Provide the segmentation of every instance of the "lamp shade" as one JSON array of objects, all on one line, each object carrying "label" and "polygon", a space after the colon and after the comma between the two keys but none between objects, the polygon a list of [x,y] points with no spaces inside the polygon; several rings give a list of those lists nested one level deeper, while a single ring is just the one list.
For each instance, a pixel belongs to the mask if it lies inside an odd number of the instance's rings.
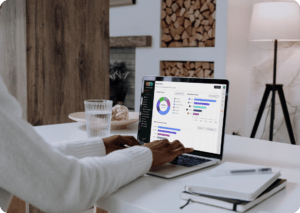
[{"label": "lamp shade", "polygon": [[290,41],[300,40],[300,9],[299,5],[295,2],[266,2],[262,3],[258,3],[253,6],[253,10],[251,20],[250,27],[249,40],[283,40]]}]

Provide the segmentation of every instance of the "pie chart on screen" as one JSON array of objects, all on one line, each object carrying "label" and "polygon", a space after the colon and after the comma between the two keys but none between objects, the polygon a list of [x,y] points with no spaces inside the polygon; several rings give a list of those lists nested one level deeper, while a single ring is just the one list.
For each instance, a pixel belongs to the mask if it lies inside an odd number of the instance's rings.
[{"label": "pie chart on screen", "polygon": [[169,99],[165,97],[163,97],[159,99],[157,103],[157,108],[158,112],[160,115],[164,115],[168,114],[168,111],[169,113],[171,107]]}]

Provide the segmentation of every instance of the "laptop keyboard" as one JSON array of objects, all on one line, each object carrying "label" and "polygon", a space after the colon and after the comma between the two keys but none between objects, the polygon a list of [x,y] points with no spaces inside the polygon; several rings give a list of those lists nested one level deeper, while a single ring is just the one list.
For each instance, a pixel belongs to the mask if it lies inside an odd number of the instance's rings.
[{"label": "laptop keyboard", "polygon": [[180,155],[172,161],[169,163],[179,165],[181,166],[190,167],[205,163],[210,161],[212,161],[208,159],[198,158],[194,157],[185,155]]}]

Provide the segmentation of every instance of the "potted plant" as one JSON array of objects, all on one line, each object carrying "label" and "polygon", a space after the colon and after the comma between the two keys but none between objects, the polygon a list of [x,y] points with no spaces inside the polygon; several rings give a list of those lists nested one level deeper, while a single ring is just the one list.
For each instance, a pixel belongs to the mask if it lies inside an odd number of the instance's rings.
[{"label": "potted plant", "polygon": [[110,64],[110,99],[113,100],[113,105],[118,104],[119,104],[123,105],[127,92],[129,88],[128,82],[126,80],[130,73],[129,69],[127,67],[125,62],[116,62],[112,64]]}]

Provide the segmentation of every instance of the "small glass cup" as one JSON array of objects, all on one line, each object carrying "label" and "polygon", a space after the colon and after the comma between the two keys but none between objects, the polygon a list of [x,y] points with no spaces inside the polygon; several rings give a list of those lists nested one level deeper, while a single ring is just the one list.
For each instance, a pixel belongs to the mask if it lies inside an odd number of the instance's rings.
[{"label": "small glass cup", "polygon": [[86,124],[87,133],[89,138],[92,137],[106,137],[110,135],[111,126],[112,104],[113,102],[109,100],[95,99],[93,100],[85,100],[84,102],[85,106]]}]

